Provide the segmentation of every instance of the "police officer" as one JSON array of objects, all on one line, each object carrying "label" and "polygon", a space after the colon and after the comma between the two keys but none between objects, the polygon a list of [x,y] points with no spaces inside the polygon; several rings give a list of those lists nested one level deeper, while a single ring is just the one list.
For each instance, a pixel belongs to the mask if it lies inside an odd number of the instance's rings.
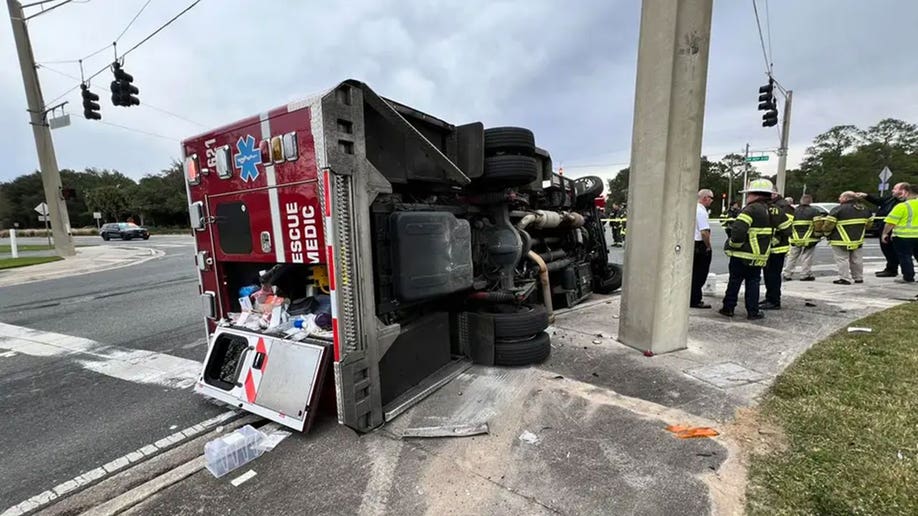
[{"label": "police officer", "polygon": [[834,255],[840,278],[832,282],[841,285],[849,285],[853,283],[863,283],[863,245],[866,227],[871,215],[868,209],[858,202],[858,197],[856,193],[851,191],[845,191],[839,197],[839,205],[831,210],[827,219],[832,228],[828,240]]},{"label": "police officer", "polygon": [[812,273],[812,260],[815,253],[815,247],[819,240],[814,235],[814,218],[820,214],[819,210],[811,205],[813,196],[806,194],[801,197],[800,203],[795,210],[791,236],[789,242],[791,246],[786,262],[783,277],[784,281],[789,281],[793,279],[793,274],[799,260],[801,267],[802,281],[814,281],[815,277]]},{"label": "police officer", "polygon": [[739,289],[745,282],[745,306],[748,319],[755,320],[765,318],[759,308],[759,290],[762,267],[766,264],[774,231],[768,204],[774,188],[770,180],[759,179],[751,182],[745,192],[747,201],[746,206],[731,225],[730,237],[725,244],[725,252],[730,257],[729,266],[729,279],[720,314],[731,317],[738,302]]},{"label": "police officer", "polygon": [[765,300],[759,307],[763,309],[775,310],[781,308],[781,281],[786,256],[790,249],[790,240],[792,224],[794,220],[793,209],[788,201],[780,197],[777,192],[772,192],[772,201],[769,212],[774,230],[771,247],[766,264],[763,270],[764,280],[766,288]]}]

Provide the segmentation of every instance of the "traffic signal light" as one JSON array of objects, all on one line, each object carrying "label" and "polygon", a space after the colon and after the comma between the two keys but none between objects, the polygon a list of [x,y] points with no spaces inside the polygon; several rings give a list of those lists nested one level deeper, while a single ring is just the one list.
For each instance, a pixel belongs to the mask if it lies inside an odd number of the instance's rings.
[{"label": "traffic signal light", "polygon": [[139,94],[139,89],[132,84],[133,80],[133,76],[129,74],[122,69],[120,64],[116,62],[113,66],[115,80],[111,82],[112,101],[113,105],[127,107],[140,104],[139,100],[135,95]]},{"label": "traffic signal light", "polygon": [[85,118],[91,120],[101,120],[101,114],[99,113],[100,107],[98,103],[100,96],[91,92],[87,84],[83,83],[81,86],[84,111],[83,113]]},{"label": "traffic signal light", "polygon": [[759,98],[758,110],[762,111],[766,111],[762,118],[762,127],[774,127],[778,122],[778,114],[776,100],[774,96],[774,83],[773,79],[769,79],[769,84],[759,87]]}]

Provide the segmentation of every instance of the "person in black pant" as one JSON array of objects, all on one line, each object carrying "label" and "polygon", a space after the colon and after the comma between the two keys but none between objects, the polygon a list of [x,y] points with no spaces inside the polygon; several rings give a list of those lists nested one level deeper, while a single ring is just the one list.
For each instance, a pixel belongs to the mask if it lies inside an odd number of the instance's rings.
[{"label": "person in black pant", "polygon": [[[885,218],[892,210],[896,205],[907,199],[908,195],[902,188],[903,183],[899,183],[893,187],[891,196],[879,197],[862,192],[857,193],[858,197],[867,201],[876,206],[877,210],[874,216]],[[899,259],[895,250],[892,242],[888,241],[883,242],[882,233],[879,237],[881,250],[886,260],[886,264],[884,270],[876,272],[876,277],[897,277],[899,270]]]},{"label": "person in black pant", "polygon": [[730,256],[728,284],[719,313],[733,318],[740,288],[745,282],[745,305],[748,320],[758,320],[764,318],[759,306],[759,289],[761,278],[761,271],[767,260],[774,231],[769,210],[769,203],[774,186],[768,179],[759,179],[751,182],[745,192],[747,196],[747,204],[731,227],[730,237],[725,244],[726,255]]},{"label": "person in black pant", "polygon": [[770,310],[776,310],[781,308],[781,294],[782,274],[787,254],[790,250],[790,245],[789,241],[791,236],[794,210],[786,199],[782,199],[778,193],[773,193],[771,206],[768,208],[774,233],[768,258],[763,271],[764,281],[766,288],[765,299],[760,308]]},{"label": "person in black pant", "polygon": [[711,305],[703,302],[702,290],[710,270],[712,256],[711,249],[711,240],[709,220],[707,210],[713,201],[713,192],[708,189],[703,189],[698,192],[698,203],[696,207],[696,221],[694,233],[694,251],[690,307],[708,309]]}]

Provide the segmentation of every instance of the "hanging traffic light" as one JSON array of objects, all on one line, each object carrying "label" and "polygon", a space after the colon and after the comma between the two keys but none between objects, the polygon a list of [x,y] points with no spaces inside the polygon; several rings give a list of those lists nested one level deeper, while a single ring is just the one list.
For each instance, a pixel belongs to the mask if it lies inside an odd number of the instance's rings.
[{"label": "hanging traffic light", "polygon": [[113,66],[115,80],[111,83],[112,101],[113,105],[127,107],[140,104],[139,100],[135,95],[139,94],[139,89],[132,84],[133,80],[133,76],[129,74],[122,69],[120,64],[116,62]]},{"label": "hanging traffic light", "polygon": [[83,83],[81,86],[84,111],[83,113],[85,118],[91,120],[101,120],[101,114],[99,113],[100,105],[98,102],[100,98],[97,94],[91,92],[87,84]]},{"label": "hanging traffic light", "polygon": [[759,88],[758,107],[758,111],[766,111],[762,118],[762,127],[772,127],[778,123],[778,114],[776,100],[774,96],[774,80],[770,78],[768,84]]}]

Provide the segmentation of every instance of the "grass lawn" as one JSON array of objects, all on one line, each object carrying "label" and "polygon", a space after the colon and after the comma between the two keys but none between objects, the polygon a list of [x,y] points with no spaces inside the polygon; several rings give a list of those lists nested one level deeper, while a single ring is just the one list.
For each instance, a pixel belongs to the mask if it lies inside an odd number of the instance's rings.
[{"label": "grass lawn", "polygon": [[[53,245],[51,248],[45,244],[33,244],[23,245],[21,244],[17,246],[19,252],[30,251],[35,251],[54,250]],[[0,247],[0,254],[11,254],[11,246],[7,244],[2,244]]]},{"label": "grass lawn", "polygon": [[8,258],[0,258],[0,270],[5,269],[13,268],[52,262],[61,260],[62,258],[55,256],[45,256],[43,257],[30,257]]},{"label": "grass lawn", "polygon": [[918,514],[918,303],[908,303],[871,316],[851,325],[874,329],[870,334],[840,332],[814,346],[780,376],[761,405],[761,417],[783,429],[787,443],[786,450],[770,454],[754,455],[750,459],[747,509],[750,514],[870,514]]}]

